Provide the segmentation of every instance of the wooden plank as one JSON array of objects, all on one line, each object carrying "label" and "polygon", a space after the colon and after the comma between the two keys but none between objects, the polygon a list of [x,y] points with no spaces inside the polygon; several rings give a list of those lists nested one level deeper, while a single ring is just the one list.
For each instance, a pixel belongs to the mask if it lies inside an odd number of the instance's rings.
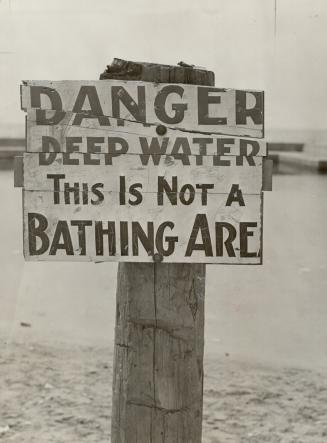
[{"label": "wooden plank", "polygon": [[263,191],[272,191],[272,185],[273,165],[273,160],[271,159],[264,158],[263,161],[263,188],[262,186]]},{"label": "wooden plank", "polygon": [[[159,181],[164,182],[173,190],[176,182],[178,192],[183,189],[190,192],[203,193],[201,185],[207,185],[207,192],[216,194],[223,193],[229,193],[233,184],[237,184],[244,194],[259,194],[262,190],[262,157],[256,157],[252,158],[253,166],[245,161],[245,165],[237,165],[237,157],[227,156],[220,160],[224,165],[213,165],[213,157],[203,157],[201,166],[196,165],[196,156],[187,156],[182,159],[177,159],[171,156],[160,156],[154,160],[160,163],[154,166],[152,156],[126,154],[110,159],[113,164],[104,164],[109,160],[105,154],[85,154],[75,153],[68,155],[61,153],[44,154],[34,153],[25,153],[24,158],[24,168],[25,172],[24,183],[25,189],[29,190],[52,191],[54,184],[54,175],[62,175],[58,182],[62,191],[65,182],[72,186],[76,183],[81,191],[83,185],[90,189],[92,185],[100,183],[102,191],[123,192],[122,184],[127,191],[133,184],[138,183],[138,188],[142,193],[153,192],[159,192],[158,187]],[[190,164],[183,164],[187,160]],[[73,162],[77,164],[69,164]]]},{"label": "wooden plank", "polygon": [[248,90],[244,91],[206,86],[170,84],[116,80],[103,80],[101,81],[25,81],[21,88],[21,95],[22,109],[27,110],[32,108],[53,109],[58,110],[53,120],[59,123],[67,111],[90,114],[99,118],[104,125],[108,124],[104,116],[110,116],[117,118],[151,124],[160,124],[190,131],[262,138],[264,134],[264,119],[263,110],[264,96],[262,91]]},{"label": "wooden plank", "polygon": [[[192,155],[216,155],[224,150],[224,155],[244,155],[267,156],[266,142],[262,140],[251,140],[247,138],[243,138],[228,136],[220,136],[182,131],[165,127],[160,129],[167,130],[161,137],[157,132],[157,125],[144,125],[140,123],[120,119],[108,118],[110,126],[101,126],[99,120],[95,118],[85,118],[81,120],[80,114],[66,112],[64,117],[58,125],[37,125],[36,109],[30,109],[27,114],[27,152],[40,152],[50,147],[66,153],[68,145],[72,143],[79,152],[87,152],[90,141],[90,137],[98,137],[97,144],[101,152],[108,152],[109,146],[118,150],[126,147],[129,154],[141,154],[149,145],[159,146],[160,150],[169,155],[176,151],[189,150]],[[53,116],[53,111],[45,110],[45,116],[48,121]],[[74,121],[81,121],[80,125],[73,125]],[[121,144],[117,141],[121,139]]]},{"label": "wooden plank", "polygon": [[[205,289],[205,264],[137,263],[120,263],[118,268],[113,389],[111,431],[111,443],[201,443],[202,423],[203,388],[204,311]],[[213,72],[190,68],[152,64],[137,63],[128,61],[115,60],[105,72],[105,78],[115,78],[132,80],[201,84],[210,86],[214,84]]]},{"label": "wooden plank", "polygon": [[[66,204],[63,193],[54,193],[43,191],[24,191],[24,252],[26,260],[117,261],[152,262],[154,254],[161,254],[164,262],[243,264],[261,264],[261,195],[243,195],[245,206],[234,203],[230,206],[226,206],[228,194],[209,194],[206,206],[198,197],[192,205],[184,205],[179,202],[175,205],[169,203],[163,206],[158,206],[158,196],[154,193],[145,194],[141,205],[120,205],[120,195],[116,193],[104,193],[104,199],[90,207],[82,202],[82,197],[77,204]],[[110,228],[110,243],[108,234],[101,235],[102,230]],[[223,243],[235,237],[230,246]],[[136,234],[142,230],[144,234]],[[144,240],[145,235],[149,240]]]},{"label": "wooden plank", "polygon": [[24,185],[24,160],[23,156],[16,156],[14,159],[14,187],[23,187]]},{"label": "wooden plank", "polygon": [[[202,374],[204,319],[201,313],[204,309],[205,269],[202,265],[168,264],[153,265],[153,274],[148,273],[149,264],[140,264],[124,263],[126,274],[119,273],[117,290],[123,295],[118,300],[119,317],[117,315],[115,361],[118,365],[114,382],[114,399],[120,400],[113,412],[112,442],[162,443],[200,443],[202,423]],[[151,303],[144,303],[143,293],[152,292],[156,287],[156,296]],[[128,336],[126,336],[125,322],[128,318]],[[138,273],[131,272],[138,265]]]},{"label": "wooden plank", "polygon": [[118,58],[114,58],[112,63],[106,67],[105,71],[99,75],[101,80],[112,79],[137,80],[148,81],[158,83],[180,83],[208,85],[214,85],[215,76],[213,71],[210,71],[205,68],[187,64],[183,62],[178,63],[178,65],[166,65],[147,62],[138,62],[123,60]]},{"label": "wooden plank", "polygon": [[[115,347],[111,431],[111,443],[128,443],[132,441],[136,443],[200,443],[202,429],[203,379],[205,265],[201,264],[129,263],[120,263],[118,269],[116,307]],[[130,80],[132,72],[133,79],[145,81],[195,83],[206,85],[214,85],[214,77],[213,72],[152,64],[149,76],[148,64],[116,60],[106,70],[106,78],[124,78]],[[174,336],[175,327],[184,328],[187,333],[179,340],[180,351],[169,353],[174,350],[170,336]],[[178,398],[178,409],[165,409],[167,391]],[[170,368],[158,372],[158,363],[163,355],[169,356],[168,361],[175,370],[172,375]],[[171,383],[164,392],[157,390],[161,378]],[[163,315],[177,321],[165,322],[165,329],[161,329],[158,320]],[[145,341],[143,336],[135,333],[136,328],[149,338]],[[192,379],[184,376],[191,372],[197,376]],[[193,402],[189,402],[189,392],[194,392]],[[157,293],[166,304],[158,304]],[[184,363],[186,355],[188,365],[186,370]],[[159,331],[166,332],[165,337]],[[182,352],[182,346],[187,352]],[[141,370],[139,364],[142,360]],[[159,284],[164,280],[164,285]]]},{"label": "wooden plank", "polygon": [[[117,291],[122,296],[117,299],[117,312],[115,358],[115,366],[113,388],[114,401],[111,439],[112,443],[162,443],[201,443],[202,422],[202,369],[204,338],[204,318],[202,314],[204,309],[205,269],[201,264],[141,264],[125,263],[120,265],[127,272],[118,274]],[[144,303],[144,294],[152,293],[155,288],[155,295],[149,303]],[[137,265],[138,273],[133,272]],[[128,318],[128,329],[125,322]],[[151,265],[152,272],[148,272]]]}]

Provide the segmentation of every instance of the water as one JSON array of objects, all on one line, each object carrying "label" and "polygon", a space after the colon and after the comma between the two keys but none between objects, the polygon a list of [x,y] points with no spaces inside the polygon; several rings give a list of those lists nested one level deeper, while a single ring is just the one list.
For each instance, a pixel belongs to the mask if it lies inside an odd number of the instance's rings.
[{"label": "water", "polygon": [[319,144],[327,145],[327,130],[323,129],[319,130],[307,129],[275,129],[267,128],[265,136],[268,142],[293,143],[302,143],[310,145]]}]

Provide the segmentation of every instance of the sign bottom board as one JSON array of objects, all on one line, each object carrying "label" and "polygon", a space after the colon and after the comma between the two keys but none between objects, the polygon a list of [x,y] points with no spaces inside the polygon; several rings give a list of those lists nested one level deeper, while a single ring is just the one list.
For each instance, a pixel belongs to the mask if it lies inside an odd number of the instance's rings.
[{"label": "sign bottom board", "polygon": [[199,195],[195,196],[192,205],[186,205],[178,201],[174,204],[167,202],[162,206],[158,205],[158,193],[145,193],[143,203],[138,207],[127,202],[123,205],[117,203],[120,197],[116,193],[106,192],[104,200],[93,205],[73,204],[65,204],[64,195],[56,196],[58,204],[54,204],[54,193],[47,191],[31,191],[23,190],[24,208],[24,254],[27,261],[92,261],[153,262],[155,253],[157,259],[168,262],[232,264],[262,264],[262,212],[263,194],[244,194],[244,207],[235,201],[227,206],[228,194],[208,194],[208,199],[205,206]]}]

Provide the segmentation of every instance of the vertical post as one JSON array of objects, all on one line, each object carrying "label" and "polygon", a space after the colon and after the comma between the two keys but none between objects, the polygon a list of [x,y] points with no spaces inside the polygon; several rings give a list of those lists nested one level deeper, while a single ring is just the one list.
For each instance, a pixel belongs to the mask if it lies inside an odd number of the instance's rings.
[{"label": "vertical post", "polygon": [[[205,264],[128,263],[120,263],[118,271],[113,388],[111,443],[201,443],[202,430],[204,326]],[[214,76],[212,72],[193,68],[184,64],[180,66],[172,66],[130,62],[116,59],[99,78],[149,81],[167,83],[188,83],[206,85],[214,85]]]}]

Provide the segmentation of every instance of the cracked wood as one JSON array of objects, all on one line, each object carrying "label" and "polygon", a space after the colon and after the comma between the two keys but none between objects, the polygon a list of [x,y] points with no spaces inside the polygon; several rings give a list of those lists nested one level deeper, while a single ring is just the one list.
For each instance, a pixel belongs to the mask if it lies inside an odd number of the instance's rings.
[{"label": "cracked wood", "polygon": [[[203,383],[204,315],[205,275],[205,264],[182,264],[120,263],[117,280],[117,297],[115,343],[124,345],[128,347],[115,346],[113,393],[113,410],[111,436],[112,443],[201,443],[202,427]],[[110,78],[121,78],[145,81],[196,83],[210,86],[214,84],[213,72],[186,68],[152,64],[150,70],[148,64],[136,63],[116,60],[104,75]],[[147,328],[150,323],[153,327]]]}]

